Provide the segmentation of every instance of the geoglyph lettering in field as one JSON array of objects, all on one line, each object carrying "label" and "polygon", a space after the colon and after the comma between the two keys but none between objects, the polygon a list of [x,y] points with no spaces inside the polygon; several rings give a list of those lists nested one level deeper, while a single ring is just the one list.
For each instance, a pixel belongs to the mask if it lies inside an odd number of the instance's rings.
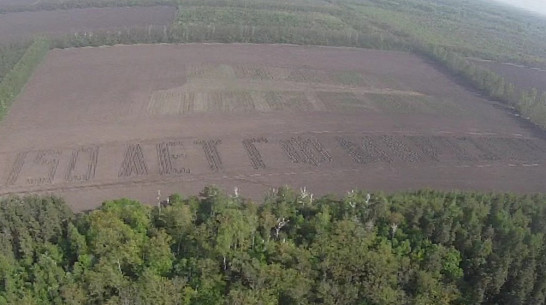
[{"label": "geoglyph lettering in field", "polygon": [[[239,112],[304,111],[327,111],[347,110],[347,106],[354,110],[356,105],[361,109],[368,110],[376,108],[365,98],[366,94],[413,96],[421,96],[422,94],[411,91],[375,88],[365,81],[360,72],[350,71],[326,71],[314,69],[296,68],[286,68],[245,65],[221,65],[190,65],[187,71],[187,79],[183,85],[169,89],[153,91],[147,106],[147,113],[157,115],[199,113],[212,112],[222,113]],[[349,102],[342,96],[351,96],[355,99]],[[338,98],[322,100],[324,96]]]},{"label": "geoglyph lettering in field", "polygon": [[191,170],[185,166],[184,162],[186,159],[186,155],[182,141],[171,141],[167,142],[162,142],[157,144],[156,147],[159,165],[159,175],[172,175],[189,174]]},{"label": "geoglyph lettering in field", "polygon": [[[296,172],[330,164],[333,171],[345,167],[354,171],[378,164],[388,164],[392,166],[429,166],[484,169],[505,165],[512,168],[525,167],[540,167],[546,158],[546,146],[542,141],[515,137],[469,137],[453,136],[342,134],[320,133],[310,136],[304,134],[288,137],[282,135],[221,139],[179,139],[150,141],[122,144],[89,145],[65,149],[49,149],[34,151],[24,151],[10,155],[11,165],[6,171],[2,192],[48,189],[91,184],[96,185],[122,183],[126,181],[144,182],[150,179],[160,181],[164,179],[204,179],[228,173],[252,177],[265,177],[284,172]],[[505,150],[492,156],[490,152],[501,147]]]}]

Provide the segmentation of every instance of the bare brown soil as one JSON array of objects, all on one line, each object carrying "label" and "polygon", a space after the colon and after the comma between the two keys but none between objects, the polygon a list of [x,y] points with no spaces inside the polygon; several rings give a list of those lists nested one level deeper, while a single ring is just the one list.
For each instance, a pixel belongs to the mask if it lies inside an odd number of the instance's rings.
[{"label": "bare brown soil", "polygon": [[174,20],[176,9],[172,7],[160,6],[154,7],[131,7],[109,8],[93,8],[47,11],[10,13],[0,15],[0,42],[7,42],[25,38],[31,38],[37,34],[52,36],[56,37],[74,33],[113,30],[136,27],[155,26],[170,25]]},{"label": "bare brown soil", "polygon": [[539,90],[544,90],[546,87],[546,70],[507,63],[501,63],[493,61],[478,60],[474,60],[477,64],[494,72],[503,77],[507,81],[514,84],[517,88],[529,90],[530,89],[535,88]]},{"label": "bare brown soil", "polygon": [[546,178],[546,141],[507,112],[459,86],[419,58],[406,53],[341,48],[230,44],[191,44],[187,45],[145,45],[53,50],[38,69],[0,126],[0,194],[53,192],[65,196],[76,211],[93,208],[105,200],[120,197],[131,197],[153,204],[159,189],[164,196],[173,192],[194,194],[210,183],[230,191],[237,186],[240,193],[259,199],[267,189],[280,186],[305,187],[316,195],[345,192],[355,188],[390,191],[429,187],[444,189],[531,192],[544,191]]}]

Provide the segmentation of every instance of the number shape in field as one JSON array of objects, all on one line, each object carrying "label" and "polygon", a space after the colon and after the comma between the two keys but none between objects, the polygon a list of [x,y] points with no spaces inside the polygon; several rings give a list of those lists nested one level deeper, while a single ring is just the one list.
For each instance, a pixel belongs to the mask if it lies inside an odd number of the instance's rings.
[{"label": "number shape in field", "polygon": [[87,181],[91,180],[95,177],[95,173],[98,159],[99,147],[97,146],[88,146],[79,148],[73,151],[68,167],[66,174],[66,180],[70,182],[75,181]]},{"label": "number shape in field", "polygon": [[[524,148],[517,142],[510,138],[489,138],[483,137],[479,138],[467,137],[422,136],[406,136],[406,138],[416,146],[423,157],[422,161],[442,161],[446,160],[467,161],[476,161],[481,160],[488,161],[492,161],[504,159],[516,159],[525,155]],[[512,147],[517,149],[510,149]]]},{"label": "number shape in field", "polygon": [[[35,177],[27,177],[27,183],[33,185],[52,184],[59,162],[59,158],[62,152],[51,150],[43,150],[37,152],[32,164],[33,164],[33,171],[41,174],[37,174]],[[43,176],[41,173],[44,172]]]},{"label": "number shape in field", "polygon": [[148,174],[148,170],[140,144],[132,144],[127,146],[127,147],[122,165],[118,174],[119,177],[125,177],[146,175]]},{"label": "number shape in field", "polygon": [[159,171],[160,175],[174,175],[181,174],[190,173],[190,169],[183,167],[180,163],[182,159],[186,158],[186,154],[184,152],[184,148],[182,143],[178,141],[172,141],[170,142],[163,142],[156,145],[159,163]]},{"label": "number shape in field", "polygon": [[26,158],[29,153],[30,152],[22,152],[18,153],[15,161],[12,166],[12,168],[9,174],[6,183],[7,187],[8,186],[14,185],[17,181],[23,167],[25,163]]},{"label": "number shape in field", "polygon": [[221,157],[217,149],[217,145],[221,144],[221,140],[216,139],[214,140],[196,140],[194,143],[198,145],[201,145],[204,151],[207,160],[209,164],[209,168],[213,171],[217,171],[223,168]]},{"label": "number shape in field", "polygon": [[255,169],[262,169],[266,168],[266,166],[259,151],[256,146],[255,143],[268,143],[268,139],[261,137],[260,138],[256,138],[244,139],[243,141],[243,145],[250,159],[252,167]]},{"label": "number shape in field", "polygon": [[332,157],[324,148],[320,142],[316,139],[310,138],[297,137],[293,137],[287,140],[281,140],[280,143],[282,148],[293,163],[304,163],[309,164],[314,166],[318,166],[322,163],[332,161]]},{"label": "number shape in field", "polygon": [[362,147],[365,152],[367,162],[381,162],[390,163],[393,161],[392,154],[396,155],[399,152],[391,151],[386,147],[384,141],[383,142],[384,136],[362,136]]},{"label": "number shape in field", "polygon": [[356,163],[363,164],[370,162],[370,157],[362,147],[346,138],[342,137],[336,137],[337,141],[341,148],[345,150],[352,158]]},{"label": "number shape in field", "polygon": [[420,149],[420,156],[422,156],[423,161],[435,161],[435,162],[439,161],[440,148],[436,144],[430,136],[422,136],[419,135],[415,136],[409,136],[405,137],[416,147]]},{"label": "number shape in field", "polygon": [[[376,141],[383,151],[385,155],[387,155],[388,162],[399,161],[410,163],[421,161],[425,161],[429,160],[425,153],[428,152],[424,150],[421,154],[417,151],[424,149],[417,146],[418,150],[412,149],[411,142],[408,142],[405,136],[399,137],[401,136],[381,135],[382,136],[377,136]],[[437,154],[432,156],[436,156],[434,160],[437,160]],[[433,148],[430,148],[430,151],[433,151]]]},{"label": "number shape in field", "polygon": [[17,182],[22,174],[25,178],[26,184],[35,185],[52,184],[55,176],[61,155],[61,151],[49,150],[40,150],[42,151],[28,152],[23,152],[18,154],[8,177],[7,184],[9,186],[17,184]]}]

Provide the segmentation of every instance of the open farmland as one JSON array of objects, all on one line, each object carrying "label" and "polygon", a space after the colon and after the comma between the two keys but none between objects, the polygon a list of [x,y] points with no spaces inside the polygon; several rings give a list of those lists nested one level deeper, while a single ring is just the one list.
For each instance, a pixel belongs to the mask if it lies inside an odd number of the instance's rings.
[{"label": "open farmland", "polygon": [[286,184],[296,187],[306,187],[317,194],[349,191],[352,187],[389,190],[429,187],[532,192],[543,191],[546,174],[546,141],[537,131],[526,126],[500,107],[461,87],[420,58],[407,53],[343,48],[231,44],[190,44],[186,45],[144,45],[54,50],[49,53],[0,125],[0,193],[39,192],[61,193],[80,210],[96,207],[102,200],[128,195],[152,203],[159,189],[165,194],[176,191],[195,193],[208,184],[216,184],[229,190],[236,187],[248,194],[257,196],[269,188]]},{"label": "open farmland", "polygon": [[152,26],[170,26],[175,17],[176,9],[172,7],[162,6],[157,6],[153,7],[93,8],[47,11],[23,12],[2,14],[0,17],[0,43],[15,41],[25,38],[28,39],[40,34],[46,35],[52,37],[57,37],[75,33],[91,33],[95,31],[111,31],[129,28]]}]

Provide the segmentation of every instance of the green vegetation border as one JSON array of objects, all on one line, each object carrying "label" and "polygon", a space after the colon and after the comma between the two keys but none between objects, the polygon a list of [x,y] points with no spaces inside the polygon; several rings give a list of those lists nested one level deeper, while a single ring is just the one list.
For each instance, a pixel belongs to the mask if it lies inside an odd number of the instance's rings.
[{"label": "green vegetation border", "polygon": [[9,109],[14,100],[24,87],[26,83],[31,76],[34,70],[48,52],[50,48],[50,44],[49,40],[42,38],[37,38],[27,49],[22,57],[15,65],[5,76],[0,83],[0,120],[2,119]]}]

